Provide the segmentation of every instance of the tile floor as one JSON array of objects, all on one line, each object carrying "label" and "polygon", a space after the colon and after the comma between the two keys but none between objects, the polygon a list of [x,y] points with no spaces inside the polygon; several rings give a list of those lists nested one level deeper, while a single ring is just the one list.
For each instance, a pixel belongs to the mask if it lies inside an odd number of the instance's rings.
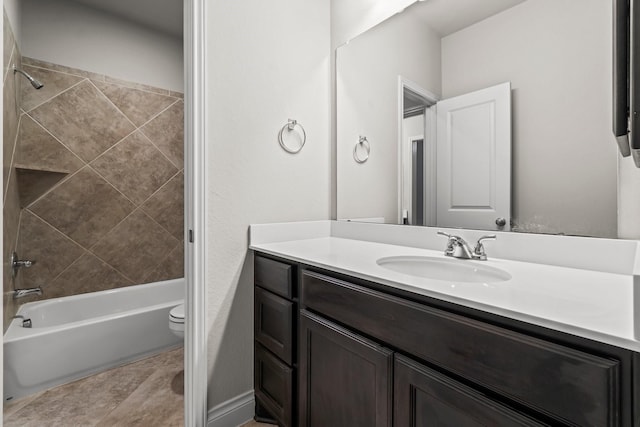
[{"label": "tile floor", "polygon": [[[101,427],[130,426],[145,426],[164,427],[183,426],[183,349],[179,348],[123,366],[17,400],[4,406],[4,427],[49,427],[92,426]],[[257,424],[251,427],[261,426]]]}]

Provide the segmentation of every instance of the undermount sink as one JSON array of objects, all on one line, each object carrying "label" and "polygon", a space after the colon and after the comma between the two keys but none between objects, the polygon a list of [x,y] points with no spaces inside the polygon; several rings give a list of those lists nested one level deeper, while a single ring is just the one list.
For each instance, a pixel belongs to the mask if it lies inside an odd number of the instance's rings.
[{"label": "undermount sink", "polygon": [[511,279],[511,275],[506,271],[496,268],[479,264],[475,262],[464,260],[447,259],[432,257],[408,256],[382,257],[375,262],[382,267],[397,272],[414,276],[446,281],[457,282],[482,283],[493,283],[506,281]]}]

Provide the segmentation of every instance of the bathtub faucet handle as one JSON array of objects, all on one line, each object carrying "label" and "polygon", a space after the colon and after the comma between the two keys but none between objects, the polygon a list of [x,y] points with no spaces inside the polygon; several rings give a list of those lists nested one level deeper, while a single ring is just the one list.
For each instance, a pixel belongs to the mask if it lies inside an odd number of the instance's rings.
[{"label": "bathtub faucet handle", "polygon": [[37,261],[31,260],[20,260],[16,252],[13,252],[11,256],[11,260],[10,261],[12,269],[12,277],[15,278],[19,269],[22,268],[29,268],[33,266],[36,262]]},{"label": "bathtub faucet handle", "polygon": [[30,268],[34,263],[35,265],[35,261],[29,260],[18,260],[14,262],[17,267],[21,267]]}]

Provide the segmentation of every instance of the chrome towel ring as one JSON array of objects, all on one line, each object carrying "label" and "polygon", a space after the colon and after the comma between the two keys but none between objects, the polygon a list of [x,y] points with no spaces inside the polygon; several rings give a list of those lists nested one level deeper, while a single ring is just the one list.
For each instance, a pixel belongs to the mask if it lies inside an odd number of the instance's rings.
[{"label": "chrome towel ring", "polygon": [[[353,154],[354,160],[358,163],[365,163],[368,159],[370,154],[371,148],[366,136],[360,136],[358,143],[356,143],[354,147]],[[366,152],[362,155],[359,154],[359,147],[362,147],[364,150]]]},{"label": "chrome towel ring", "polygon": [[[288,122],[281,129],[278,135],[278,139],[281,147],[286,151],[290,153],[295,154],[301,151],[304,146],[306,142],[306,133],[302,125],[293,119],[288,119]],[[285,142],[284,134],[285,130],[289,133],[294,131],[297,126],[300,129],[302,138],[300,144],[298,148],[292,148],[288,146]]]}]

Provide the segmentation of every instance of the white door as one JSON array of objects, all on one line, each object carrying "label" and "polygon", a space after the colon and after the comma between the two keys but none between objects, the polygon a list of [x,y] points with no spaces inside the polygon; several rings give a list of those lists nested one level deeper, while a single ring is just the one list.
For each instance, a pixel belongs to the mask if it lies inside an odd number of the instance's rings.
[{"label": "white door", "polygon": [[437,225],[444,227],[457,227],[502,230],[506,231],[510,230],[511,158],[511,112],[510,83],[504,83],[499,85],[437,102]]}]

